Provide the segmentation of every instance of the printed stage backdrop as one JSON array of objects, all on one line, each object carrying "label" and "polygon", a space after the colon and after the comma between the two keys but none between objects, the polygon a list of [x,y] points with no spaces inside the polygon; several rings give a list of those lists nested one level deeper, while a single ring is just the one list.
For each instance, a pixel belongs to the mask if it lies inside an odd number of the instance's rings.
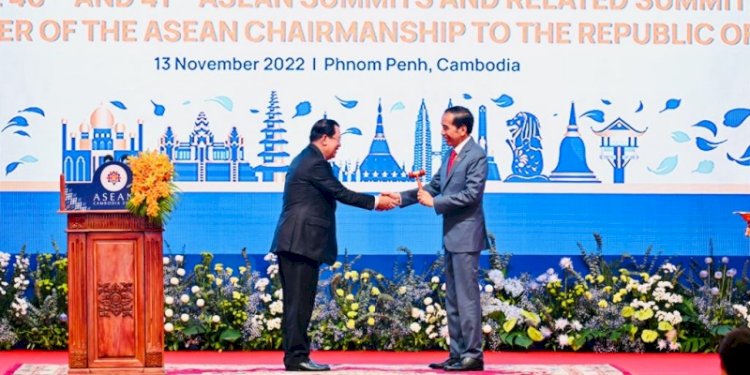
[{"label": "printed stage backdrop", "polygon": [[[49,251],[49,239],[64,243],[64,217],[58,213],[58,176],[63,172],[68,181],[88,181],[107,155],[120,160],[141,150],[158,150],[174,160],[182,193],[164,237],[175,251],[235,253],[245,246],[253,254],[267,251],[280,209],[284,175],[292,158],[306,145],[311,124],[324,115],[341,123],[346,135],[333,167],[341,181],[354,190],[374,193],[415,187],[405,173],[423,167],[431,177],[448,151],[440,136],[440,114],[450,105],[466,105],[476,116],[475,136],[491,158],[485,203],[489,230],[497,236],[498,250],[519,254],[576,254],[578,241],[589,241],[594,231],[603,234],[606,254],[641,253],[650,245],[668,255],[706,254],[711,244],[718,255],[748,255],[750,244],[743,235],[745,224],[733,211],[750,210],[750,6],[749,0],[182,0],[0,0],[0,203],[0,251],[17,252],[25,243],[31,251]],[[359,254],[394,254],[400,245],[425,255],[440,251],[440,219],[431,209],[416,207],[380,213],[340,206],[338,217],[339,246]]]}]

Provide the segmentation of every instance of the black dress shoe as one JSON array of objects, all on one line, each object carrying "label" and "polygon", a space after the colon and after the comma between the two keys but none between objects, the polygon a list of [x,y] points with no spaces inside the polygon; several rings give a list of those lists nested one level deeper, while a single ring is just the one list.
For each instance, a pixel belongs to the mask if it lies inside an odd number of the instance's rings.
[{"label": "black dress shoe", "polygon": [[447,366],[460,361],[460,359],[458,358],[453,358],[451,357],[442,362],[431,363],[429,364],[429,368],[434,369],[443,369]]},{"label": "black dress shoe", "polygon": [[319,364],[311,360],[306,360],[308,361],[301,362],[297,364],[291,364],[285,366],[286,371],[330,371],[330,366],[323,364]]},{"label": "black dress shoe", "polygon": [[482,359],[469,358],[467,357],[455,362],[445,366],[444,371],[484,371],[484,364]]}]

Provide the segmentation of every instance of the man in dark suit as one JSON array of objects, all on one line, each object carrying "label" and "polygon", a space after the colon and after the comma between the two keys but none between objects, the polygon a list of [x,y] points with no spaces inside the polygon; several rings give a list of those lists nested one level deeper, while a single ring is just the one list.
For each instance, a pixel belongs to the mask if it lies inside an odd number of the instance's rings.
[{"label": "man in dark suit", "polygon": [[335,217],[336,201],[369,210],[375,209],[382,210],[396,207],[392,198],[381,196],[377,197],[350,191],[337,180],[328,161],[334,157],[340,146],[341,131],[338,123],[329,119],[321,119],[313,125],[310,135],[310,143],[292,162],[286,175],[283,197],[283,206],[270,251],[278,255],[280,277],[283,290],[284,304],[282,320],[282,328],[285,369],[289,371],[330,371],[330,366],[316,363],[310,359],[310,341],[307,332],[313,309],[319,274],[319,268],[322,263],[333,264],[337,256],[337,247]]},{"label": "man in dark suit", "polygon": [[480,295],[478,285],[479,256],[481,251],[489,247],[482,204],[487,174],[487,160],[484,150],[470,136],[474,122],[472,114],[467,108],[456,106],[446,110],[442,117],[442,136],[453,149],[431,181],[422,188],[399,193],[384,193],[400,202],[400,206],[404,207],[418,202],[434,209],[437,214],[443,216],[443,245],[445,253],[446,297],[450,356],[443,362],[430,364],[430,368],[452,371],[480,371],[484,369],[482,341]]}]

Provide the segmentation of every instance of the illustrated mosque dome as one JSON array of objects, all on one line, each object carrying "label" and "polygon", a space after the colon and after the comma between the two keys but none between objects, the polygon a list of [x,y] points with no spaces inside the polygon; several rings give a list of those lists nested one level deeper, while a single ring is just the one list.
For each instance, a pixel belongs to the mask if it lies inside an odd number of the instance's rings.
[{"label": "illustrated mosque dome", "polygon": [[91,114],[90,119],[90,123],[93,128],[112,128],[114,124],[114,117],[111,111],[103,107],[99,107]]},{"label": "illustrated mosque dome", "polygon": [[73,131],[68,132],[68,123],[67,119],[62,119],[62,168],[66,181],[90,181],[95,170],[102,164],[110,160],[124,160],[129,156],[137,155],[143,148],[143,124],[142,120],[137,120],[137,131],[131,131],[126,137],[127,127],[123,121],[116,121],[113,113],[102,104],[90,113],[87,121],[81,121],[77,128],[77,132]]}]

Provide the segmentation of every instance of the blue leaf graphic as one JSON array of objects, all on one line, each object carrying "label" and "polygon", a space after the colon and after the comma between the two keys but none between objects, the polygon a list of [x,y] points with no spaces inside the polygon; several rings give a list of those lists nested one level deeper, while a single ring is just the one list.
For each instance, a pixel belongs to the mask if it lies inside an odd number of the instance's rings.
[{"label": "blue leaf graphic", "polygon": [[672,134],[672,139],[677,142],[680,143],[684,143],[690,141],[690,136],[685,133],[681,131],[677,131],[673,133]]},{"label": "blue leaf graphic", "polygon": [[261,112],[257,109],[251,108],[250,111],[251,113],[255,114]]},{"label": "blue leaf graphic", "polygon": [[226,109],[226,110],[231,112],[233,108],[233,103],[231,99],[229,97],[225,96],[216,96],[216,97],[209,99],[205,101],[211,102],[215,102],[219,104]]},{"label": "blue leaf graphic", "polygon": [[635,113],[641,112],[642,111],[644,107],[642,101],[639,102],[639,106],[636,110]]},{"label": "blue leaf graphic", "polygon": [[666,102],[665,107],[665,108],[658,113],[661,113],[667,110],[670,110],[678,108],[680,106],[681,100],[679,99],[670,99]]},{"label": "blue leaf graphic", "polygon": [[717,136],[717,126],[712,122],[708,120],[703,120],[698,123],[693,125],[693,127],[700,127],[705,128],[712,132],[713,136]]},{"label": "blue leaf graphic", "polygon": [[346,100],[342,99],[337,96],[334,97],[340,102],[340,104],[344,107],[350,109],[355,107],[358,103],[358,101],[354,100]]},{"label": "blue leaf graphic", "polygon": [[578,117],[588,117],[597,122],[600,123],[604,122],[604,113],[600,110],[591,110],[584,113],[580,116]]},{"label": "blue leaf graphic", "polygon": [[463,96],[464,99],[468,100],[472,99],[472,96],[470,94],[466,93],[464,93]]},{"label": "blue leaf graphic", "polygon": [[748,147],[744,153],[741,158],[743,159],[748,158],[750,158],[750,146],[748,146]]},{"label": "blue leaf graphic", "polygon": [[695,173],[708,174],[712,172],[714,168],[714,164],[713,161],[708,160],[704,160],[702,161],[701,161],[696,169],[691,172]]},{"label": "blue leaf graphic", "polygon": [[22,130],[18,130],[13,133],[18,134],[20,134],[18,135],[25,136],[31,138],[31,135],[26,132]]},{"label": "blue leaf graphic", "polygon": [[750,109],[740,108],[736,108],[727,112],[724,116],[724,120],[723,124],[730,127],[737,127],[745,121],[750,115]]},{"label": "blue leaf graphic", "polygon": [[502,108],[505,108],[510,106],[514,103],[513,98],[507,95],[503,94],[502,95],[495,99],[491,99],[496,105]]},{"label": "blue leaf graphic", "polygon": [[391,112],[405,109],[405,107],[403,103],[399,101],[393,104],[390,110]]},{"label": "blue leaf graphic", "polygon": [[729,153],[725,154],[727,155],[728,160],[733,161],[740,165],[745,166],[750,166],[750,157],[742,158],[736,158],[732,157]]},{"label": "blue leaf graphic", "polygon": [[156,103],[152,100],[149,101],[154,105],[154,114],[157,116],[163,116],[165,112],[165,107],[162,105]]},{"label": "blue leaf graphic", "polygon": [[191,101],[188,100],[183,102],[182,101],[182,105],[187,105],[191,104]]},{"label": "blue leaf graphic", "polygon": [[675,156],[668,157],[662,160],[658,167],[656,169],[652,169],[649,167],[647,167],[647,170],[655,174],[660,175],[664,175],[672,172],[676,167],[678,163],[678,155],[673,155]]},{"label": "blue leaf graphic", "polygon": [[15,116],[7,123],[10,125],[23,126],[27,126],[29,125],[28,122],[25,117],[21,116]]},{"label": "blue leaf graphic", "polygon": [[310,113],[311,113],[311,106],[310,102],[306,101],[302,102],[300,102],[296,107],[296,112],[293,118],[300,116],[304,116]]},{"label": "blue leaf graphic", "polygon": [[612,102],[606,99],[601,99],[602,103],[606,105],[610,105],[611,103]]},{"label": "blue leaf graphic", "polygon": [[128,108],[120,101],[111,101],[110,103],[116,107],[123,110],[125,110]]},{"label": "blue leaf graphic", "polygon": [[26,163],[33,163],[39,161],[33,156],[29,155],[25,155],[20,159],[19,160]]},{"label": "blue leaf graphic", "polygon": [[9,163],[6,167],[6,175],[7,175],[15,170],[21,163],[22,162],[11,162],[13,163]]},{"label": "blue leaf graphic", "polygon": [[699,149],[705,151],[709,151],[715,149],[719,145],[725,142],[726,142],[726,140],[718,142],[712,142],[708,140],[701,137],[697,137],[696,140],[696,144]]},{"label": "blue leaf graphic", "polygon": [[347,134],[362,135],[362,133],[360,129],[355,127],[351,127],[345,130],[342,134],[341,132],[342,135]]},{"label": "blue leaf graphic", "polygon": [[24,117],[20,116],[15,116],[17,117],[12,118],[9,122],[0,132],[2,132],[11,127],[16,127],[14,126],[21,127],[25,127],[29,126],[28,122],[27,121]]},{"label": "blue leaf graphic", "polygon": [[36,107],[30,107],[23,110],[19,111],[19,113],[24,112],[29,112],[36,113],[44,117],[45,115],[44,111],[40,108]]}]

